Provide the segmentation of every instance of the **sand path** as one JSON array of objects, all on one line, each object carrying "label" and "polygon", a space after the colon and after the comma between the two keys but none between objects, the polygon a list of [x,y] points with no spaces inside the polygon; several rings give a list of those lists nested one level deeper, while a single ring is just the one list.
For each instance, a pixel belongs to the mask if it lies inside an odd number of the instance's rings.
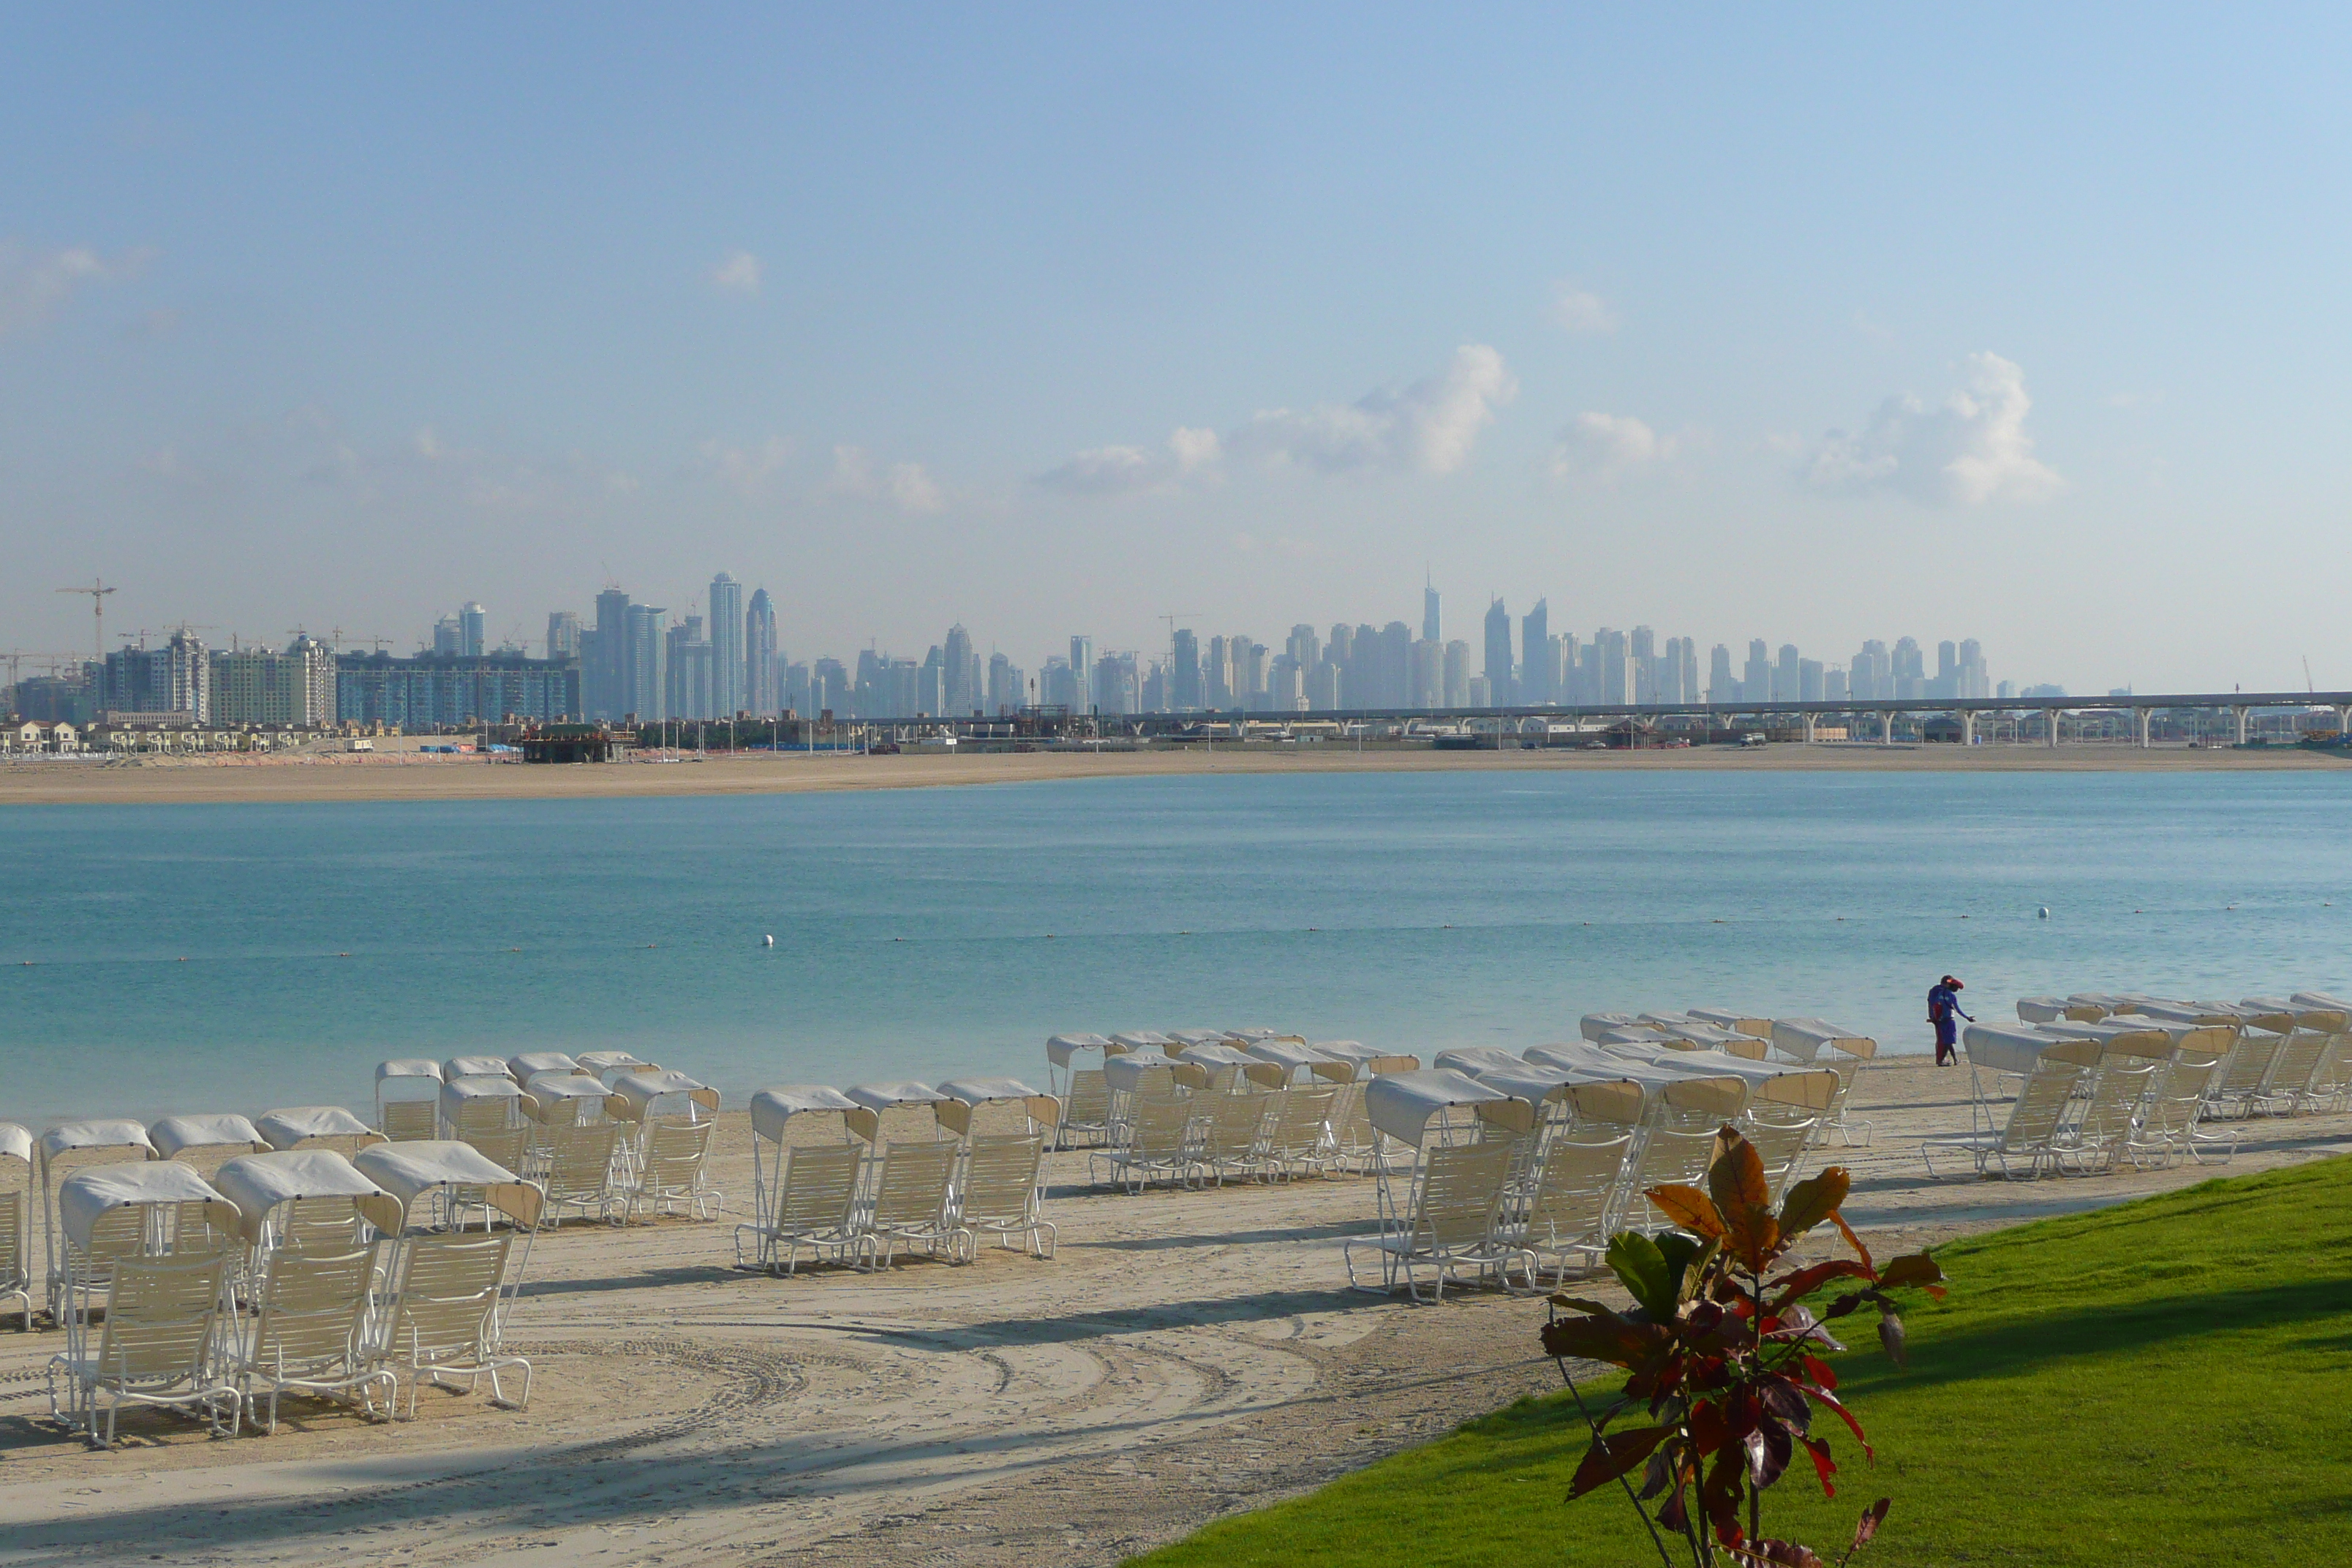
[{"label": "sand path", "polygon": [[[784,1281],[730,1269],[730,1225],[673,1221],[620,1231],[575,1226],[541,1240],[509,1336],[539,1367],[529,1412],[426,1389],[417,1420],[374,1426],[324,1405],[299,1405],[277,1436],[219,1441],[166,1415],[127,1416],[122,1447],[93,1454],[47,1423],[38,1372],[61,1336],[0,1332],[0,1563],[476,1563],[527,1549],[540,1564],[817,1561],[853,1535],[861,1564],[1108,1563],[1223,1513],[1289,1494],[1558,1380],[1533,1351],[1538,1303],[1480,1293],[1419,1309],[1346,1291],[1339,1243],[1368,1229],[1372,1184],[1360,1179],[1134,1197],[1084,1192],[1082,1158],[1061,1155],[1048,1213],[1061,1226],[1060,1255],[1049,1263],[992,1249],[971,1268],[920,1262],[876,1279],[833,1270]],[[1965,1076],[1899,1060],[1865,1073],[1856,1100],[1878,1123],[1872,1147],[1829,1153],[1857,1177],[1849,1213],[1875,1245],[1907,1245],[2185,1184],[2214,1173],[2196,1169],[2011,1184],[1925,1179],[1918,1138],[1966,1124]],[[2250,1122],[2234,1173],[2352,1150],[2352,1117]],[[736,1208],[750,1190],[747,1128],[730,1112],[716,1159]]]}]

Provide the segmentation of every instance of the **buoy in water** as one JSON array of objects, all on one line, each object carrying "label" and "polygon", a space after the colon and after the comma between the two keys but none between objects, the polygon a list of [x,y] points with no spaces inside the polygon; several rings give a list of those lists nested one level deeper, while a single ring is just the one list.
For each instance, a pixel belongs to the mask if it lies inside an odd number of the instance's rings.
[{"label": "buoy in water", "polygon": [[762,937],[762,946],[768,948],[772,948],[774,944],[774,939],[772,933]]},{"label": "buoy in water", "polygon": [[2037,918],[2045,921],[2051,918],[2051,911],[2048,906],[2040,906],[2037,911]]}]

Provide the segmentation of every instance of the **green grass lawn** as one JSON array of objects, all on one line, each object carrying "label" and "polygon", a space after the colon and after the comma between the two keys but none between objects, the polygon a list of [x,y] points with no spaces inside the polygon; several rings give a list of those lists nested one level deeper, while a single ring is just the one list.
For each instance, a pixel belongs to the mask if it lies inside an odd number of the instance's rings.
[{"label": "green grass lawn", "polygon": [[[1940,1306],[1909,1292],[1910,1369],[1898,1372],[1877,1352],[1866,1312],[1837,1363],[1842,1394],[1860,1416],[1880,1457],[1874,1469],[1833,1415],[1820,1415],[1840,1463],[1839,1496],[1826,1502],[1801,1461],[1767,1497],[1766,1531],[1805,1541],[1834,1560],[1860,1509],[1879,1495],[1894,1500],[1885,1532],[1854,1561],[1870,1568],[1935,1564],[2313,1564],[2352,1561],[2352,1160],[2334,1159],[2291,1170],[2222,1180],[2101,1212],[2028,1225],[1940,1248],[1952,1295]],[[1659,1561],[1621,1491],[1565,1502],[1566,1481],[1589,1442],[1571,1405],[1556,1396],[1523,1402],[1297,1500],[1218,1523],[1138,1562],[1152,1568],[1252,1564],[1571,1564],[1626,1568]]]}]

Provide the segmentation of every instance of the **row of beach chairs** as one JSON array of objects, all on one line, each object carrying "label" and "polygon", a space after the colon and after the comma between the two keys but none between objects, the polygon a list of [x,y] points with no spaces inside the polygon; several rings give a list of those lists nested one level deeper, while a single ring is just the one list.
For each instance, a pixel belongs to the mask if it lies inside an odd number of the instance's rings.
[{"label": "row of beach chairs", "polygon": [[876,1270],[890,1268],[900,1250],[968,1265],[985,1237],[1049,1259],[1055,1249],[1056,1227],[1043,1216],[1044,1153],[1060,1109],[1056,1099],[1008,1079],[969,1079],[932,1085],[910,1082],[853,1086],[845,1091],[822,1086],[786,1086],[760,1090],[751,1101],[754,1159],[753,1218],[735,1229],[736,1267],[793,1276],[804,1258]]},{"label": "row of beach chairs", "polygon": [[[2250,998],[2238,1003],[2193,1002],[2096,994],[2021,1000],[2019,1026],[1971,1025],[1962,1036],[1976,1088],[1977,1125],[1969,1133],[1924,1141],[1921,1152],[1934,1176],[1937,1155],[1965,1158],[1978,1175],[2100,1174],[2126,1162],[2139,1169],[2181,1162],[2227,1162],[2238,1139],[2218,1124],[2253,1117],[2342,1110],[2352,1099],[2352,1006],[2320,993],[2298,993],[2288,998]],[[2002,1089],[2012,1080],[2018,1087],[2003,1105]]]}]

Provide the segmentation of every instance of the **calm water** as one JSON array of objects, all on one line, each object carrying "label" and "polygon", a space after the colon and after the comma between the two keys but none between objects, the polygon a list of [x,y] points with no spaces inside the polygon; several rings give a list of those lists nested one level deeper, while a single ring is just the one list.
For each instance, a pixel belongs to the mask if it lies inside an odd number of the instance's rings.
[{"label": "calm water", "polygon": [[2235,996],[2289,984],[2352,992],[2352,837],[2343,826],[2352,775],[1671,775],[1573,773],[1130,781],[736,799],[465,805],[15,808],[0,814],[0,1120],[370,1102],[373,1064],[383,1057],[626,1046],[740,1095],[763,1084],[996,1071],[1043,1077],[1042,1038],[1055,1030],[1265,1024],[1430,1052],[1456,1043],[1522,1046],[1572,1034],[1583,1011],[1709,1004],[1832,1016],[1905,1050],[1925,1047],[1924,991],[1947,968],[1963,974],[1980,1016],[2003,1016],[2020,994],[2090,987]]}]

